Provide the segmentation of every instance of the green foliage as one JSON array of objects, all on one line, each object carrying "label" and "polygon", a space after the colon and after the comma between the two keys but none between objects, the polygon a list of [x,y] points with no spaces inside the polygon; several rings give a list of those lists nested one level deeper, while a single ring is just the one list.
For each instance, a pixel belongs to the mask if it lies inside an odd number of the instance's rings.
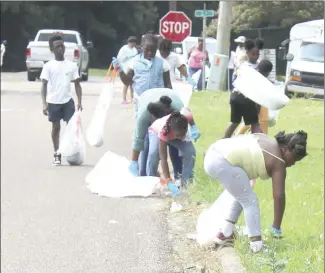
[{"label": "green foliage", "polygon": [[[235,31],[252,28],[277,27],[290,27],[297,23],[311,20],[322,19],[324,14],[324,2],[306,1],[263,1],[259,2],[251,1],[241,1],[243,2],[238,2],[233,5],[233,30]],[[217,30],[217,20],[213,20],[208,27],[206,33],[209,36],[215,37]]]}]

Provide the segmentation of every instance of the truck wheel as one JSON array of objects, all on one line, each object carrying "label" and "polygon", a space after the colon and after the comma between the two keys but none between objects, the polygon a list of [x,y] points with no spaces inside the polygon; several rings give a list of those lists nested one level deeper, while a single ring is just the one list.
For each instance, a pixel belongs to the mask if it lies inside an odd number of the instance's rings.
[{"label": "truck wheel", "polygon": [[87,74],[82,74],[82,78],[81,76],[82,81],[88,81],[88,79],[89,69],[87,68],[85,72]]},{"label": "truck wheel", "polygon": [[285,95],[290,99],[294,97],[294,93],[289,91],[288,90],[286,85],[285,90]]},{"label": "truck wheel", "polygon": [[29,71],[27,71],[27,75],[28,81],[36,81],[36,75]]}]

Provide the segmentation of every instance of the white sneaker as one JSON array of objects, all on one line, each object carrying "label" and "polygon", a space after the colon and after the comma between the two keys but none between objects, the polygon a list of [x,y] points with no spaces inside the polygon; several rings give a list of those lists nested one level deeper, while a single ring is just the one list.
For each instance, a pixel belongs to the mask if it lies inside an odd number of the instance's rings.
[{"label": "white sneaker", "polygon": [[256,253],[262,250],[263,248],[263,242],[261,241],[256,241],[254,242],[250,242],[250,247],[253,252]]}]

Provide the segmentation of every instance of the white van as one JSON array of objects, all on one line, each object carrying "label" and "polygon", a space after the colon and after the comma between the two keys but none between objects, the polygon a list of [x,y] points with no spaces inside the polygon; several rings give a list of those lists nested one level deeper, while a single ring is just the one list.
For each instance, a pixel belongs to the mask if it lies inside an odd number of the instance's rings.
[{"label": "white van", "polygon": [[287,59],[286,81],[285,79],[286,89],[286,93],[289,95],[294,93],[301,94],[319,95],[324,96],[324,20],[315,20],[297,24],[293,26],[290,32],[290,38],[282,43],[282,46],[286,46],[289,42],[288,55],[285,47],[280,48],[280,57]]}]

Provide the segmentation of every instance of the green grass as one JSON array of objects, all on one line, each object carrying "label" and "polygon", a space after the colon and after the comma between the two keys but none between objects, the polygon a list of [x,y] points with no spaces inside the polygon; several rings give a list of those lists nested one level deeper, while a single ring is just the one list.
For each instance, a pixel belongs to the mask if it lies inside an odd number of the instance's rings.
[{"label": "green grass", "polygon": [[106,73],[107,73],[107,69],[89,69],[89,76],[98,76],[105,77]]},{"label": "green grass", "polygon": [[[291,132],[303,128],[308,134],[308,157],[288,170],[286,185],[287,204],[282,226],[284,238],[280,240],[272,240],[269,235],[270,225],[273,221],[273,209],[272,186],[271,180],[263,181],[258,181],[255,188],[260,204],[263,235],[266,244],[270,247],[268,251],[261,254],[253,254],[249,251],[248,242],[246,236],[242,237],[235,243],[243,264],[249,273],[286,272],[291,273],[318,273],[323,272],[324,264],[324,184],[324,102],[301,99],[292,99],[288,105],[280,112],[279,119],[276,126],[270,129],[269,135],[273,136],[277,131],[284,130]],[[194,113],[196,123],[201,132],[201,137],[196,146],[197,151],[196,174],[196,183],[190,191],[191,198],[196,201],[206,200],[210,202],[214,201],[223,188],[220,184],[209,179],[203,169],[203,156],[210,144],[223,137],[224,130],[228,123],[230,114],[229,103],[229,94],[218,92],[208,92],[194,93],[191,102],[191,108]],[[239,223],[244,224],[242,215]]]}]

